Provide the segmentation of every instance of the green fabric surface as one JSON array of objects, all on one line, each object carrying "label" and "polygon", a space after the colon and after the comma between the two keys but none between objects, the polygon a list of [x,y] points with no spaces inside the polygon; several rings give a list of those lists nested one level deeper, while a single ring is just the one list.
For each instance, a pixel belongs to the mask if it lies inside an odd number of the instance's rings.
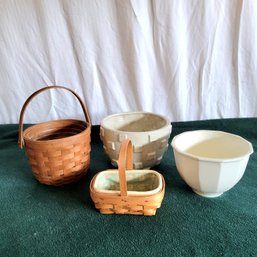
[{"label": "green fabric surface", "polygon": [[[251,155],[244,175],[237,185],[220,197],[212,199],[201,197],[194,193],[183,181],[176,170],[173,152],[170,146],[165,154],[161,164],[153,168],[163,174],[166,182],[166,192],[161,208],[157,210],[156,216],[149,217],[129,215],[101,215],[94,207],[89,194],[89,183],[95,173],[112,167],[103,150],[99,135],[99,126],[93,126],[92,131],[92,147],[90,168],[86,176],[76,183],[59,187],[46,186],[39,183],[34,179],[24,151],[18,148],[17,141],[18,125],[0,125],[0,252],[0,256],[217,256],[257,256],[257,156],[255,152]],[[173,123],[173,129],[170,140],[176,135],[184,131],[199,129],[210,129],[226,131],[240,135],[252,143],[255,151],[257,146],[257,118],[245,118],[243,119],[229,119]]]}]

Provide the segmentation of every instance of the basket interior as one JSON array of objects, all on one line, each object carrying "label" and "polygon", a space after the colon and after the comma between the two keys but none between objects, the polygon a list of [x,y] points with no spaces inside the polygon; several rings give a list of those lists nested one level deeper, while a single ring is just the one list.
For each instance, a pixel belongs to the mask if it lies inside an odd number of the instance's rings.
[{"label": "basket interior", "polygon": [[[141,194],[139,193],[148,194],[153,194],[160,191],[162,187],[162,182],[160,174],[154,171],[148,170],[128,170],[126,172],[127,188],[128,194]],[[113,193],[121,191],[120,190],[118,170],[108,170],[99,173],[96,178],[94,185],[94,189],[99,192]]]},{"label": "basket interior", "polygon": [[31,140],[38,141],[54,140],[76,135],[84,131],[87,127],[87,123],[79,120],[53,120],[55,121],[51,121],[38,124],[30,127],[25,130],[24,131],[24,138]]},{"label": "basket interior", "polygon": [[159,129],[167,125],[167,123],[166,119],[158,115],[150,113],[123,113],[121,114],[115,115],[107,117],[103,122],[103,126],[109,129],[130,132],[140,132],[151,131]]}]

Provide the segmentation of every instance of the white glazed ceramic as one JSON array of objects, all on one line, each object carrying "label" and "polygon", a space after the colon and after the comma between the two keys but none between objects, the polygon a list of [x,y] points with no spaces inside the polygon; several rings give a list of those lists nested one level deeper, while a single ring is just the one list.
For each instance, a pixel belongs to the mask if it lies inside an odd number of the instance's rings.
[{"label": "white glazed ceramic", "polygon": [[244,173],[250,156],[253,152],[252,144],[240,136],[220,131],[204,130],[197,130],[182,133],[174,137],[171,144],[173,148],[177,170],[186,183],[192,188],[195,193],[205,197],[216,197],[230,189],[239,182]]},{"label": "white glazed ceramic", "polygon": [[121,142],[125,139],[131,139],[133,146],[133,165],[134,169],[145,169],[151,167],[160,163],[164,153],[168,147],[168,141],[172,128],[170,122],[164,117],[155,113],[143,112],[126,112],[124,113],[120,113],[108,116],[102,120],[100,131],[100,136],[106,153],[109,157],[113,165],[117,167],[117,163]]}]

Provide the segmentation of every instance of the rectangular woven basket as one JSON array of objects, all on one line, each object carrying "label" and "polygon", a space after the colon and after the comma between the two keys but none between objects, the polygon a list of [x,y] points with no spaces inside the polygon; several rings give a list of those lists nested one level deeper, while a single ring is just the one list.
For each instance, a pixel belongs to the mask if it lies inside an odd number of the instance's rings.
[{"label": "rectangular woven basket", "polygon": [[[155,215],[157,208],[160,208],[165,192],[165,181],[162,175],[156,171],[146,170],[132,170],[132,144],[130,139],[123,141],[120,150],[118,164],[118,170],[102,171],[95,175],[91,181],[90,186],[90,194],[97,210],[98,208],[101,214],[127,214],[151,216]],[[133,177],[133,173],[135,178],[131,180],[131,185],[126,179],[128,176]],[[116,181],[115,174],[118,178],[118,182]]]}]

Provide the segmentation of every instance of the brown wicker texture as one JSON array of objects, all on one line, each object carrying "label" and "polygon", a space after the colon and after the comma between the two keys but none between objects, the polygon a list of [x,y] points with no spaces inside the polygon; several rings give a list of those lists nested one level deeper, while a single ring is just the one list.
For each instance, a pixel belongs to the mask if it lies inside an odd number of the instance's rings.
[{"label": "brown wicker texture", "polygon": [[[90,145],[91,121],[86,106],[78,95],[70,89],[62,86],[47,86],[33,93],[26,101],[21,109],[19,125],[19,145],[21,149],[25,144],[26,151],[34,176],[40,183],[50,185],[58,186],[76,181],[86,174],[90,163]],[[74,120],[75,119],[54,120],[37,124],[28,128],[23,131],[23,120],[26,107],[35,96],[49,89],[64,89],[72,93],[78,100],[82,108],[86,121]]]},{"label": "brown wicker texture", "polygon": [[95,208],[99,209],[100,213],[105,214],[128,214],[139,215],[152,216],[156,214],[156,210],[160,207],[164,196],[165,190],[165,182],[163,177],[161,174],[162,180],[162,189],[158,193],[151,195],[129,196],[127,193],[127,188],[125,171],[127,166],[127,170],[131,170],[133,166],[132,157],[132,142],[128,139],[123,141],[120,150],[119,158],[118,163],[119,181],[120,185],[120,194],[116,195],[107,193],[99,192],[94,189],[94,185],[97,173],[93,178],[90,184],[90,194],[93,201],[95,205]]}]

